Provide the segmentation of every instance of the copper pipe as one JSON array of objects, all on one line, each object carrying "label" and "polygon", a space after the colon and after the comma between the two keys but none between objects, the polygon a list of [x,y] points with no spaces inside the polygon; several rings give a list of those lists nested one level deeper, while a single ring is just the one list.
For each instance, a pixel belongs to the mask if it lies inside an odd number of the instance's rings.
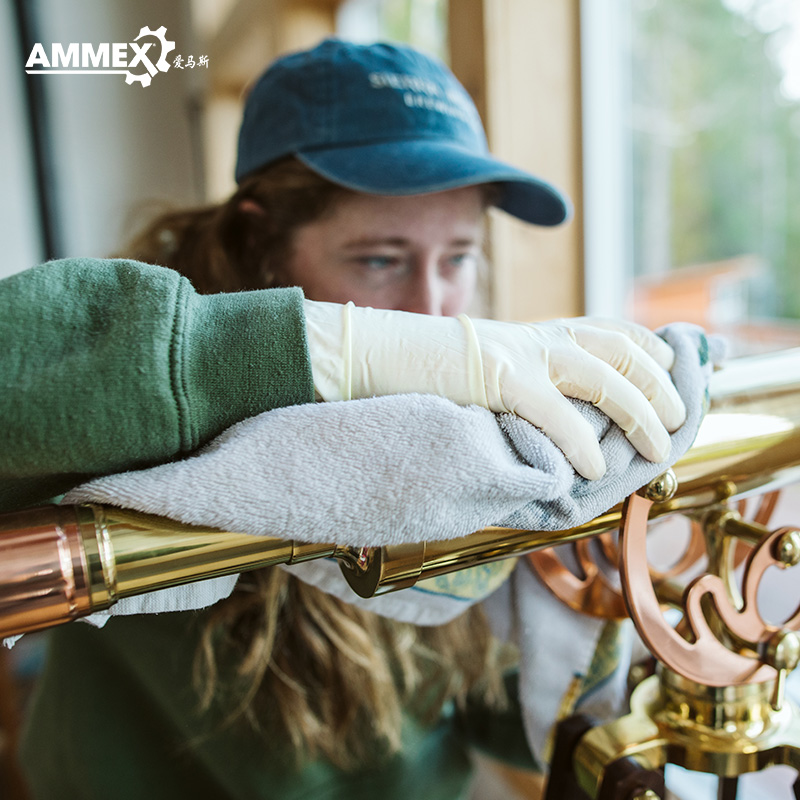
[{"label": "copper pipe", "polygon": [[[529,531],[490,527],[459,539],[432,543],[412,543],[396,547],[356,549],[327,544],[311,545],[278,538],[253,536],[185,525],[165,519],[102,506],[63,507],[55,506],[12,513],[0,518],[3,557],[0,561],[0,636],[7,636],[64,622],[111,606],[119,598],[239,571],[308,559],[334,556],[341,560],[344,574],[355,592],[365,597],[413,585],[418,580],[613,530],[620,526],[622,503],[588,523],[566,531]],[[727,499],[757,494],[800,480],[800,348],[731,362],[711,378],[709,410],[694,445],[674,467],[680,485],[673,499],[655,505],[650,516],[698,510]]]},{"label": "copper pipe", "polygon": [[296,563],[311,558],[337,556],[345,560],[348,554],[333,545],[299,543],[273,537],[259,537],[187,525],[163,518],[108,506],[90,505],[82,506],[48,506],[0,516],[0,540],[3,544],[3,556],[0,560],[0,636],[5,637],[59,624],[108,608],[122,598],[195,581],[271,565]]}]

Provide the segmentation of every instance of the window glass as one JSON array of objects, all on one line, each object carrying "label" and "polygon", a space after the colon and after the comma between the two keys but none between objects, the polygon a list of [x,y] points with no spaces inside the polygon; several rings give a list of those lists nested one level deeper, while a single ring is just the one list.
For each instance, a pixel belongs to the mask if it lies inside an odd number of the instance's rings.
[{"label": "window glass", "polygon": [[346,0],[340,6],[337,17],[337,33],[344,38],[354,41],[367,42],[382,40],[404,42],[447,61],[447,0]]},{"label": "window glass", "polygon": [[794,0],[626,0],[630,15],[625,55],[629,72],[629,110],[623,117],[630,154],[630,248],[634,281],[633,314],[651,327],[680,317],[728,334],[737,353],[800,345],[800,4]]}]

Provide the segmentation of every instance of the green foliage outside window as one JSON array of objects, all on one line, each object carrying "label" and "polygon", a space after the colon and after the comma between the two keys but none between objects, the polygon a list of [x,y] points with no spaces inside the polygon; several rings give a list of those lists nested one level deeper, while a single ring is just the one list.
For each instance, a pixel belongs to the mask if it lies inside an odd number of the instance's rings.
[{"label": "green foliage outside window", "polygon": [[634,262],[637,274],[656,274],[671,268],[754,254],[762,259],[768,270],[751,292],[752,314],[800,318],[800,98],[786,89],[787,74],[779,59],[790,48],[800,48],[800,29],[792,41],[792,4],[781,0],[631,0],[631,124],[633,155]]}]

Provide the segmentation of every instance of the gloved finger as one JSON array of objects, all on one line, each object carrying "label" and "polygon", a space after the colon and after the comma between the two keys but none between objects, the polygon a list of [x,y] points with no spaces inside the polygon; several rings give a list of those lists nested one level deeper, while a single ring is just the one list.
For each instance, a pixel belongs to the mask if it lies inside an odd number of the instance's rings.
[{"label": "gloved finger", "polygon": [[625,320],[616,320],[588,317],[580,319],[580,322],[609,331],[621,332],[638,345],[646,352],[665,370],[670,371],[674,365],[675,355],[671,346],[662,338],[644,326]]},{"label": "gloved finger", "polygon": [[602,478],[606,471],[606,465],[599,444],[590,424],[570,402],[551,384],[539,387],[535,394],[524,393],[511,411],[535,425],[561,449],[567,459],[578,473],[589,480]]},{"label": "gloved finger", "polygon": [[585,352],[584,357],[579,356],[572,358],[566,367],[553,372],[553,383],[563,394],[593,403],[624,431],[630,442],[642,456],[655,463],[665,461],[669,456],[671,444],[668,432],[659,419],[653,407],[639,389],[603,361]]},{"label": "gloved finger", "polygon": [[686,419],[686,408],[668,374],[655,360],[652,356],[624,333],[617,331],[579,328],[575,331],[576,343],[588,352],[604,361],[626,378],[643,393],[668,431],[676,431]]}]

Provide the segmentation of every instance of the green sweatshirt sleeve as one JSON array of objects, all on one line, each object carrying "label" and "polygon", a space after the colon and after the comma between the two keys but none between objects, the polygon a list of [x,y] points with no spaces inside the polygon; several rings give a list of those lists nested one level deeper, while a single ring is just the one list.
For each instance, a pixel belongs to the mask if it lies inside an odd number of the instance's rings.
[{"label": "green sweatshirt sleeve", "polygon": [[125,260],[68,259],[50,262],[0,281],[0,511],[26,507],[62,493],[90,477],[166,461],[196,449],[230,425],[268,409],[314,401],[301,294],[299,289],[280,289],[199,296],[187,280],[172,270]]}]

